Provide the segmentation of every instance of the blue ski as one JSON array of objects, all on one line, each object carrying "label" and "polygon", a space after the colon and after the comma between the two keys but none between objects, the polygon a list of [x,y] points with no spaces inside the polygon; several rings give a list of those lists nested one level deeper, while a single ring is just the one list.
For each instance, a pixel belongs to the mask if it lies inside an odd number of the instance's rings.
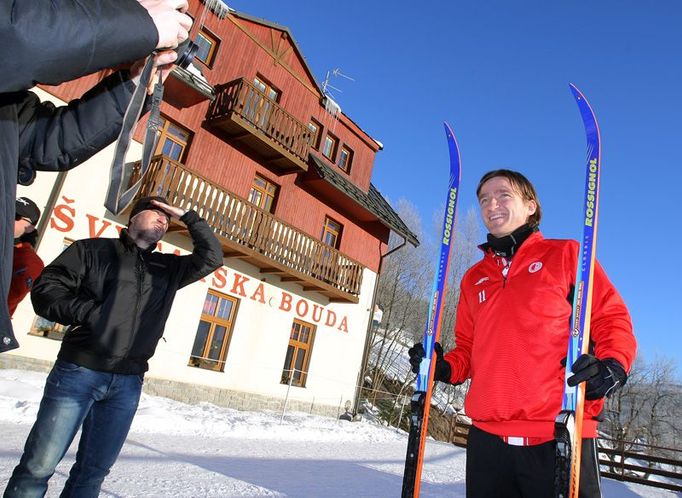
[{"label": "blue ski", "polygon": [[454,231],[454,226],[460,179],[460,158],[459,149],[453,132],[448,124],[444,123],[450,155],[450,174],[445,213],[442,227],[440,252],[430,301],[428,318],[424,332],[423,345],[425,352],[416,381],[416,387],[411,402],[411,416],[402,492],[402,498],[419,497],[421,475],[433,384],[433,375],[435,364],[432,360],[434,353],[434,343],[439,340],[443,306]]},{"label": "blue ski", "polygon": [[555,422],[556,453],[555,496],[559,498],[577,498],[579,489],[583,416],[585,387],[584,382],[574,387],[568,386],[566,381],[571,375],[570,367],[581,354],[588,352],[590,336],[590,322],[592,299],[592,280],[595,260],[601,159],[600,134],[596,117],[587,99],[574,85],[570,84],[571,90],[577,102],[585,128],[587,141],[587,160],[585,186],[583,202],[583,223],[578,262],[567,355],[565,380],[561,411]]}]

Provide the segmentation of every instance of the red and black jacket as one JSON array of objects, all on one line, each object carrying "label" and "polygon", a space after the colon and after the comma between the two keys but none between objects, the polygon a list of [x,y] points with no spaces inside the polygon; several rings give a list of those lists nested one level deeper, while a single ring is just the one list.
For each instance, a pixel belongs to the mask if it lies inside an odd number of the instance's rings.
[{"label": "red and black jacket", "polygon": [[[455,331],[456,348],[445,355],[452,368],[452,382],[471,381],[465,404],[465,411],[477,427],[496,435],[553,438],[555,416],[560,412],[564,379],[562,360],[566,355],[570,319],[572,307],[569,297],[575,284],[579,246],[576,241],[545,239],[540,232],[535,232],[526,239],[513,257],[507,275],[503,276],[501,258],[488,248],[482,261],[470,268],[462,279]],[[591,321],[591,338],[597,358],[614,358],[629,372],[635,356],[636,346],[630,315],[623,301],[598,262],[594,269]],[[596,437],[597,417],[602,409],[604,400],[586,401],[585,412],[584,437]]]},{"label": "red and black jacket", "polygon": [[40,274],[44,267],[44,263],[37,254],[32,245],[28,242],[20,242],[14,246],[11,284],[9,289],[8,302],[10,317],[12,317],[18,305],[30,291],[33,284]]}]

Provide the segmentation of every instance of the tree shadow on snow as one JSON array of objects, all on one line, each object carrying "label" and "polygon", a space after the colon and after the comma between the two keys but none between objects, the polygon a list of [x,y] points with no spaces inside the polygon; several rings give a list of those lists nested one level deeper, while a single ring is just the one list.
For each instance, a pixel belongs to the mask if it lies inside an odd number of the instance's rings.
[{"label": "tree shadow on snow", "polygon": [[[169,460],[190,464],[211,472],[235,479],[292,497],[301,498],[318,498],[322,496],[330,498],[353,496],[361,498],[382,498],[400,496],[402,487],[402,475],[400,475],[368,467],[376,460],[330,460],[290,458],[251,458],[228,456],[210,456],[164,451],[130,439],[125,444],[139,447],[158,454],[160,461]],[[422,482],[420,496],[424,498],[465,498],[465,482],[440,484]],[[134,460],[138,457],[121,455],[121,459]],[[149,456],[139,457],[149,462]],[[402,462],[380,462],[383,463],[402,464]]]}]

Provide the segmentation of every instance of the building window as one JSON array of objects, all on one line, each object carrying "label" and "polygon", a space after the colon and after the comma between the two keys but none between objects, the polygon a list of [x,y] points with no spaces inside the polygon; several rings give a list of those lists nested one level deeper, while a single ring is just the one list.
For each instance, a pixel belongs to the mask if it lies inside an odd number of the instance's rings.
[{"label": "building window", "polygon": [[338,139],[332,135],[328,133],[325,138],[322,151],[323,155],[333,162],[336,155],[337,150],[338,146]]},{"label": "building window", "polygon": [[209,289],[206,297],[189,362],[189,366],[197,367],[217,371],[224,371],[225,360],[227,353],[238,306],[239,300]]},{"label": "building window", "polygon": [[321,238],[324,243],[325,244],[332,247],[336,249],[339,247],[342,230],[342,225],[334,220],[326,216],[322,232]]},{"label": "building window", "polygon": [[295,319],[292,325],[289,342],[282,373],[281,383],[301,387],[305,387],[315,334],[315,326],[311,324]]},{"label": "building window", "polygon": [[216,37],[205,29],[201,29],[196,38],[195,42],[198,46],[198,48],[195,57],[209,68],[213,66],[220,41]]},{"label": "building window", "polygon": [[253,181],[251,189],[249,193],[248,200],[253,204],[270,213],[274,212],[274,208],[278,190],[278,186],[270,182],[259,175],[256,175]]},{"label": "building window", "polygon": [[60,341],[63,339],[67,327],[61,324],[49,320],[40,316],[36,316],[29,331],[29,335],[34,335]]},{"label": "building window", "polygon": [[174,160],[181,162],[185,159],[192,135],[190,131],[171,121],[162,117],[162,126],[160,130],[160,134],[157,147],[156,154],[162,154]]},{"label": "building window", "polygon": [[271,113],[275,103],[279,101],[280,96],[280,92],[267,82],[260,76],[254,77],[253,85],[256,90],[250,89],[244,104],[244,116],[257,127],[267,131]]},{"label": "building window", "polygon": [[341,149],[339,156],[338,163],[339,168],[340,168],[347,173],[349,173],[351,167],[353,155],[353,151],[351,149],[344,145]]},{"label": "building window", "polygon": [[256,76],[254,79],[254,85],[257,89],[263,93],[270,99],[275,102],[279,102],[280,92],[276,89],[269,83],[265,79],[260,76]]},{"label": "building window", "polygon": [[320,123],[313,119],[308,123],[308,127],[311,132],[311,136],[309,144],[312,147],[316,150],[319,150],[322,127]]}]

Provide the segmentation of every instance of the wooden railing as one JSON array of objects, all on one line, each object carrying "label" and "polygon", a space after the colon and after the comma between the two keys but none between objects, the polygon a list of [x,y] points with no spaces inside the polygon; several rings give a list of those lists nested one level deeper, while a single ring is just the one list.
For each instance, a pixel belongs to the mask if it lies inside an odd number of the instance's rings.
[{"label": "wooden railing", "polygon": [[271,214],[257,207],[246,200],[214,184],[200,175],[185,168],[182,164],[164,156],[155,156],[144,179],[139,196],[158,195],[165,197],[171,204],[186,209],[194,209],[205,219],[218,235],[299,273],[325,283],[345,293],[359,295],[362,278],[363,266],[335,249],[280,220]]},{"label": "wooden railing", "polygon": [[682,449],[665,448],[637,443],[627,443],[628,451],[624,442],[599,438],[599,460],[602,476],[623,481],[633,482],[675,491],[682,491]]},{"label": "wooden railing", "polygon": [[309,146],[312,136],[310,129],[303,123],[298,120],[244,78],[241,78],[215,87],[216,97],[209,108],[207,120],[212,120],[231,116],[233,113],[239,116],[263,133],[281,147],[305,163],[308,159]]}]

